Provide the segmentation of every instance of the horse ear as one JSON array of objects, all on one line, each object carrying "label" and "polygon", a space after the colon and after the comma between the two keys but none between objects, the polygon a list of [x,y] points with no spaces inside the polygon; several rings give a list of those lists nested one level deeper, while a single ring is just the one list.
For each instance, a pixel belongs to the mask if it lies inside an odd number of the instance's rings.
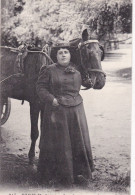
[{"label": "horse ear", "polygon": [[82,33],[82,39],[83,41],[87,41],[88,39],[88,32],[86,28]]}]

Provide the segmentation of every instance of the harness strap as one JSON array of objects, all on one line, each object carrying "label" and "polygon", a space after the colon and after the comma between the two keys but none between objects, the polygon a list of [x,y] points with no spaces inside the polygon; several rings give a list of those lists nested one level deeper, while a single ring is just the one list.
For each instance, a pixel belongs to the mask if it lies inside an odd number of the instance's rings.
[{"label": "harness strap", "polygon": [[98,43],[99,45],[99,41],[97,40],[88,40],[84,42],[80,42],[78,45],[78,49],[79,48],[82,46],[84,46],[90,43]]},{"label": "harness strap", "polygon": [[[18,73],[14,74],[13,74],[7,77],[1,81],[0,80],[0,84],[4,82],[14,76],[24,76],[24,74]],[[36,76],[32,77],[27,79],[26,77],[27,82],[30,82],[28,83],[33,82],[33,80],[34,80],[38,77]]]},{"label": "harness strap", "polygon": [[81,50],[79,49],[80,56],[81,62],[81,66],[84,70],[83,64],[82,55],[81,54]]},{"label": "harness strap", "polygon": [[42,49],[42,51],[46,56],[47,57],[46,60],[46,64],[49,65],[49,63],[54,63],[50,57],[51,51],[51,45],[50,47],[47,43]]},{"label": "harness strap", "polygon": [[28,53],[27,49],[26,51],[22,52],[19,52],[16,59],[17,63],[17,67],[18,67],[20,73],[24,73],[24,60]]},{"label": "harness strap", "polygon": [[45,55],[51,62],[51,63],[55,63],[53,61],[48,54],[44,51],[30,51],[28,50],[29,53],[41,53]]},{"label": "harness strap", "polygon": [[98,72],[103,73],[106,78],[106,73],[102,70],[96,69],[88,69],[89,72]]},{"label": "harness strap", "polygon": [[6,48],[12,50],[14,52],[18,52],[19,51],[18,48],[16,48],[5,46],[0,46],[0,48]]},{"label": "harness strap", "polygon": [[23,75],[20,73],[15,73],[17,74],[13,74],[7,77],[1,81],[0,80],[0,84],[14,76],[18,76],[16,75],[21,76]]}]

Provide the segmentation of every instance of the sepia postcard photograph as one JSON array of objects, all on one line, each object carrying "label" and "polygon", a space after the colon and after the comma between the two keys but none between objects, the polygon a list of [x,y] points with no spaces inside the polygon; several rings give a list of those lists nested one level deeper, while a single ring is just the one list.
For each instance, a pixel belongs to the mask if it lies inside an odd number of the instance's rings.
[{"label": "sepia postcard photograph", "polygon": [[1,0],[0,49],[0,112],[1,116],[0,123],[0,195],[133,195],[135,188],[135,166],[133,161],[135,160],[134,143],[135,134],[133,130],[135,127],[135,112],[134,107],[135,91],[133,90],[135,71],[133,65],[133,55],[134,43],[133,34],[134,30],[133,25],[133,0],[127,0],[10,0]]}]

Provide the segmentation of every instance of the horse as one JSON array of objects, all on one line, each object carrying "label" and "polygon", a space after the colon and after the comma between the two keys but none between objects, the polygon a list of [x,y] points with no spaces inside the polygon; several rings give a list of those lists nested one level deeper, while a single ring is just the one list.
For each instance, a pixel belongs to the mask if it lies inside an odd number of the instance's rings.
[{"label": "horse", "polygon": [[[36,92],[36,84],[38,77],[39,72],[41,67],[51,64],[56,60],[54,55],[55,47],[52,47],[51,52],[49,56],[42,51],[33,51],[25,50],[20,52],[20,50],[15,48],[1,47],[1,66],[2,64],[1,71],[2,78],[1,85],[1,99],[10,98],[18,99],[23,101],[25,100],[29,102],[30,108],[31,130],[31,143],[30,148],[28,154],[29,160],[29,164],[33,165],[35,156],[35,149],[36,141],[39,135],[38,125],[38,121],[40,112],[41,112],[41,125],[42,123],[42,117],[43,107],[40,102],[38,96]],[[97,89],[101,89],[105,86],[106,76],[102,69],[101,64],[101,59],[103,59],[103,53],[97,40],[84,40],[84,37],[82,35],[82,39],[76,39],[69,42],[72,50],[71,55],[72,60],[77,66],[82,76],[83,84],[85,90],[90,88]],[[47,65],[47,60],[49,62]]]},{"label": "horse", "polygon": [[35,147],[36,141],[39,135],[38,127],[38,123],[39,113],[42,108],[39,101],[38,96],[37,96],[35,87],[38,76],[39,71],[42,65],[45,64],[48,58],[51,60],[49,57],[47,58],[45,53],[41,51],[29,51],[23,51],[17,48],[13,48],[1,46],[1,79],[2,79],[0,87],[1,87],[1,105],[3,105],[3,103],[8,97],[24,101],[28,101],[30,106],[30,110],[31,130],[31,146],[28,155],[30,160],[29,161],[31,165],[33,162],[33,158],[35,155]]}]

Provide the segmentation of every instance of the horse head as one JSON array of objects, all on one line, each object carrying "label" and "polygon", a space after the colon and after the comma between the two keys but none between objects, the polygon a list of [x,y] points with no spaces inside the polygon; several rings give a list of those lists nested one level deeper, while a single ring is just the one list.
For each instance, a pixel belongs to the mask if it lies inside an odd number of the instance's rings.
[{"label": "horse head", "polygon": [[102,69],[101,64],[101,62],[104,58],[104,51],[101,45],[100,46],[98,40],[86,40],[88,36],[87,35],[85,30],[85,33],[82,34],[82,39],[76,39],[71,41],[70,44],[74,49],[72,57],[72,61],[78,65],[79,67],[79,71],[81,72],[83,83],[82,83],[85,88],[88,89],[92,88],[95,89],[101,89],[104,87],[106,79],[106,76]]}]

